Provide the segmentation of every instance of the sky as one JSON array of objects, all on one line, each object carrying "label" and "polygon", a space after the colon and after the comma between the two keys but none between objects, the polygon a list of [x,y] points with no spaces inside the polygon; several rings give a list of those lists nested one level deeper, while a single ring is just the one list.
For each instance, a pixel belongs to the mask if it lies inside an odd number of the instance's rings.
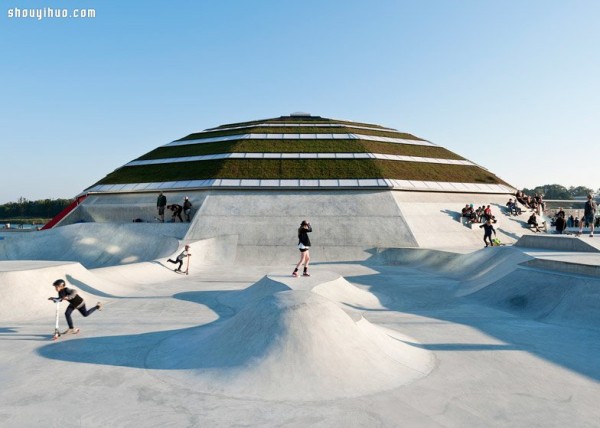
[{"label": "sky", "polygon": [[[230,123],[281,116],[300,111],[324,117],[379,124],[432,141],[484,167],[519,189],[548,184],[600,188],[596,150],[600,127],[600,1],[510,0],[395,0],[367,1],[345,0],[225,0],[171,1],[55,0],[36,1],[2,0],[0,4],[0,204],[23,199],[71,198],[118,167],[163,144],[204,129]],[[94,18],[49,18],[48,10],[94,9]],[[16,9],[41,13],[42,19],[17,16]]]}]

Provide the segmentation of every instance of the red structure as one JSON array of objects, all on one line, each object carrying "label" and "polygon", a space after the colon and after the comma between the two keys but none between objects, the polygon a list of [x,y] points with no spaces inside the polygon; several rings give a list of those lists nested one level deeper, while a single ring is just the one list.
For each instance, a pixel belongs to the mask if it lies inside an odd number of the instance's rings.
[{"label": "red structure", "polygon": [[87,197],[87,194],[76,197],[74,201],[46,224],[40,230],[45,230],[53,228],[56,225],[73,210]]}]

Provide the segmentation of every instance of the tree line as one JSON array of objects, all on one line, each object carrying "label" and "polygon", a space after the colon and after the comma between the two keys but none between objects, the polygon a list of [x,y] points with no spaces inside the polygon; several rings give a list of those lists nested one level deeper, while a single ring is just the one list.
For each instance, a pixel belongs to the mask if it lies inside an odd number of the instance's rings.
[{"label": "tree line", "polygon": [[600,193],[600,188],[596,191],[590,188],[583,186],[578,186],[576,187],[572,186],[568,188],[558,184],[549,184],[547,185],[537,186],[531,189],[524,188],[522,190],[525,195],[534,196],[537,194],[541,195],[544,199],[551,200],[569,200],[585,198],[589,194],[596,194]]},{"label": "tree line", "polygon": [[34,218],[39,219],[49,219],[57,215],[73,201],[72,199],[47,199],[32,201],[27,200],[26,198],[20,197],[17,202],[11,202],[1,205],[0,206],[0,219],[4,220],[9,219],[30,219]]}]

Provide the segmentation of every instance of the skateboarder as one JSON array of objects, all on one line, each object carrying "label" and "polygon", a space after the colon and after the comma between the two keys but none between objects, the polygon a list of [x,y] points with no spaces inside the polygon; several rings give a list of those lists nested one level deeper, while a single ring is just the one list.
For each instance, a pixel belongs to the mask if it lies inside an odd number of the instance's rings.
[{"label": "skateboarder", "polygon": [[484,228],[484,238],[483,238],[485,245],[485,247],[488,247],[488,238],[489,240],[489,246],[493,246],[493,242],[491,236],[493,231],[495,237],[496,236],[496,232],[491,220],[492,219],[488,219],[484,224],[479,226],[480,228]]},{"label": "skateboarder", "polygon": [[[58,294],[59,301],[65,300],[70,303],[65,312],[65,316],[69,328],[63,334],[71,333],[75,334],[78,333],[79,329],[75,329],[74,326],[71,315],[76,308],[85,318],[97,310],[102,310],[102,303],[98,301],[97,305],[88,310],[82,297],[78,295],[77,290],[70,288],[66,288],[64,279],[59,279],[54,281],[53,285]],[[56,301],[57,298],[50,297],[48,300]]]},{"label": "skateboarder", "polygon": [[308,272],[308,267],[310,259],[309,250],[311,243],[307,233],[313,232],[311,226],[306,220],[303,220],[298,230],[298,237],[299,241],[298,246],[300,253],[300,260],[297,264],[291,276],[298,277],[298,269],[301,264],[304,264],[303,276],[311,276]]},{"label": "skateboarder", "polygon": [[168,259],[167,261],[171,263],[178,264],[180,265],[173,271],[177,272],[181,272],[181,268],[183,263],[183,260],[187,257],[192,256],[189,252],[190,245],[185,245],[185,247],[183,251],[176,257],[176,260]]}]

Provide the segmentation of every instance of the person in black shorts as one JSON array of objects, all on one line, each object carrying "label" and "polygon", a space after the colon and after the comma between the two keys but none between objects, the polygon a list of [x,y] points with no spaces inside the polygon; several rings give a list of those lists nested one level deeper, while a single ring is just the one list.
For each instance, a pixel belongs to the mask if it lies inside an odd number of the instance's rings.
[{"label": "person in black shorts", "polygon": [[306,220],[303,220],[298,230],[298,237],[299,241],[298,246],[300,253],[300,260],[297,264],[291,276],[298,277],[298,270],[300,265],[304,263],[303,276],[311,276],[308,272],[308,267],[310,259],[309,250],[311,243],[307,233],[313,232],[311,226]]},{"label": "person in black shorts", "polygon": [[593,237],[594,233],[594,229],[595,215],[597,208],[596,204],[593,200],[592,194],[588,194],[586,202],[584,208],[584,214],[580,222],[579,230],[577,234],[578,236],[583,233],[583,229],[586,223],[590,225],[590,233],[589,237]]}]

